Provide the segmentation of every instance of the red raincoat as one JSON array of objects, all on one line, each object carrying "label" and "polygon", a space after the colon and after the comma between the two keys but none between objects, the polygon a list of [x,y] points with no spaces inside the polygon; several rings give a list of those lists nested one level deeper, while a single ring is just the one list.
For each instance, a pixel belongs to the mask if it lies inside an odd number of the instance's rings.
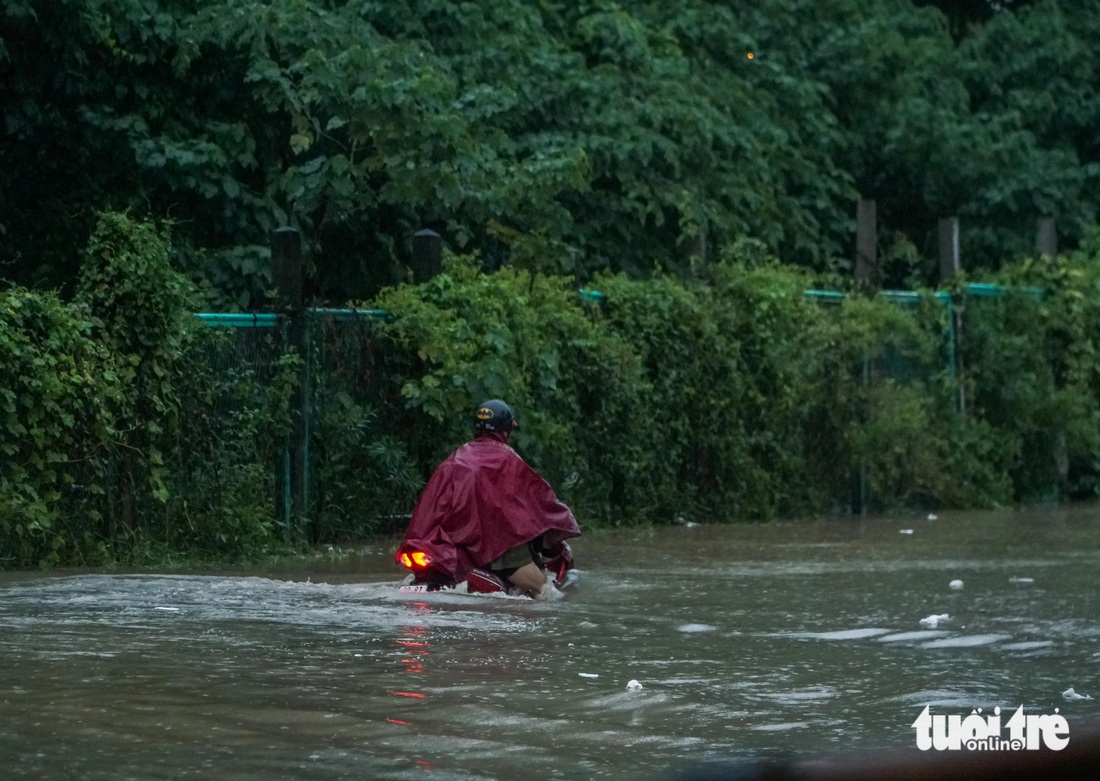
[{"label": "red raincoat", "polygon": [[404,540],[396,554],[397,559],[405,552],[419,550],[431,555],[433,569],[452,577],[457,582],[464,580],[472,568],[485,566],[509,549],[544,535],[544,546],[549,547],[581,533],[577,522],[569,508],[557,499],[549,484],[508,445],[490,434],[481,436],[462,446],[440,464],[429,480],[416,505]]}]

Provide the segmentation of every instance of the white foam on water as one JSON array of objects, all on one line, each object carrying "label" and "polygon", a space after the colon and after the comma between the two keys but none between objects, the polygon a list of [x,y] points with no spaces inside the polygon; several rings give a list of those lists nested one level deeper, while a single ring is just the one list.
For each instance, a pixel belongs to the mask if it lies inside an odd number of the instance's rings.
[{"label": "white foam on water", "polygon": [[92,623],[152,630],[170,617],[172,622],[202,624],[244,621],[283,624],[327,632],[360,633],[368,629],[385,631],[415,623],[429,626],[460,627],[496,632],[525,632],[537,625],[539,617],[492,610],[497,600],[520,601],[537,609],[536,603],[524,597],[472,595],[454,590],[417,594],[400,592],[396,582],[338,584],[283,580],[251,576],[166,575],[81,575],[44,580],[6,591],[7,604],[49,608],[50,620],[67,626]]},{"label": "white foam on water", "polygon": [[1053,646],[1055,642],[1048,640],[1042,641],[1025,641],[1005,644],[1001,646],[1001,650],[1012,651],[1028,651],[1049,648]]},{"label": "white foam on water", "polygon": [[835,698],[839,693],[833,686],[823,685],[788,691],[759,693],[759,697],[781,704],[796,705],[800,703],[807,703],[824,702]]},{"label": "white foam on water", "polygon": [[759,725],[750,727],[753,731],[768,732],[784,732],[799,729],[804,729],[810,726],[807,722],[801,721],[794,721],[775,724]]},{"label": "white foam on water", "polygon": [[947,648],[964,648],[985,646],[994,644],[1010,638],[1010,635],[992,633],[988,634],[966,635],[935,640],[921,644],[922,648],[932,649]]},{"label": "white foam on water", "polygon": [[891,630],[882,628],[859,628],[855,629],[820,632],[810,632],[786,633],[779,635],[801,639],[817,639],[834,641],[857,640],[876,637],[890,633]]},{"label": "white foam on water", "polygon": [[661,679],[660,682],[663,686],[702,686],[711,683],[711,679],[706,677],[673,677]]},{"label": "white foam on water", "polygon": [[630,691],[616,684],[614,693],[610,693],[592,698],[584,703],[589,709],[609,712],[624,711],[635,712],[636,708],[643,707],[660,713],[670,700],[669,696],[665,693],[651,690],[643,697],[639,698],[636,692]]},{"label": "white foam on water", "polygon": [[951,634],[946,630],[920,630],[918,631],[902,632],[889,634],[878,638],[880,642],[888,643],[893,642],[903,642],[929,640]]},{"label": "white foam on water", "polygon": [[940,690],[922,690],[905,694],[895,698],[894,701],[915,706],[929,705],[939,707],[949,707],[953,708],[974,707],[975,703],[975,693],[968,691]]}]

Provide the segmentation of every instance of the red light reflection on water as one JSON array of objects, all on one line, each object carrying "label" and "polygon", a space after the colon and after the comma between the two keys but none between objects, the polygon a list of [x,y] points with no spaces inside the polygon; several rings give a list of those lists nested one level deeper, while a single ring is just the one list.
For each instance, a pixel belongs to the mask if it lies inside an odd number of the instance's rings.
[{"label": "red light reflection on water", "polygon": [[[398,636],[395,640],[401,651],[401,661],[407,673],[418,674],[424,672],[424,668],[430,656],[430,642],[427,625],[407,625],[400,627]],[[429,606],[422,602],[413,603],[415,612],[422,613],[430,612]]]},{"label": "red light reflection on water", "polygon": [[425,643],[410,643],[399,639],[397,643],[409,649],[401,660],[402,665],[404,665],[405,672],[412,674],[419,674],[424,672],[424,664],[430,654],[429,646]]},{"label": "red light reflection on water", "polygon": [[[424,672],[431,653],[431,645],[427,625],[401,625],[394,641],[398,648],[398,653],[404,674],[420,675]],[[389,689],[388,694],[408,700],[428,700],[428,695],[414,691],[399,689]],[[413,603],[415,613],[430,613],[430,607],[424,603]],[[392,717],[385,720],[390,723],[401,726],[413,726],[412,722]],[[417,760],[417,765],[423,769],[435,769],[424,760]]]}]

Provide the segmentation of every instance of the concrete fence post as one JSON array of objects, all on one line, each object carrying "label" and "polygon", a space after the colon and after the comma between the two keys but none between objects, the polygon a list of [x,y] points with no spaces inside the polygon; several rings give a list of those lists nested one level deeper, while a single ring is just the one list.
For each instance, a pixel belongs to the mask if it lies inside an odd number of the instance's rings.
[{"label": "concrete fence post", "polygon": [[878,281],[877,254],[877,228],[876,201],[862,198],[857,205],[856,225],[857,233],[856,237],[855,278],[858,285],[863,288],[869,290],[876,286]]},{"label": "concrete fence post", "polygon": [[960,268],[959,225],[958,218],[954,217],[940,219],[938,223],[938,240],[940,267],[940,282],[943,283],[950,279]]},{"label": "concrete fence post", "polygon": [[421,284],[428,281],[441,272],[442,246],[442,237],[437,233],[428,229],[423,229],[414,234],[412,254],[412,269],[415,284]]},{"label": "concrete fence post", "polygon": [[1053,258],[1057,256],[1058,252],[1057,231],[1055,218],[1050,217],[1044,217],[1037,220],[1036,233],[1036,249],[1040,254]]}]

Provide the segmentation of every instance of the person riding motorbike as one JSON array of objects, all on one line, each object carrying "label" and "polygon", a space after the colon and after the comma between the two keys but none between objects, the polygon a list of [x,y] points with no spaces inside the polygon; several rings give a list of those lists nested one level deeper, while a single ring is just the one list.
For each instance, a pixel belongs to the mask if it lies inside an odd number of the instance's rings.
[{"label": "person riding motorbike", "polygon": [[488,570],[533,598],[553,598],[559,594],[543,567],[543,557],[570,552],[566,540],[580,534],[579,526],[570,509],[557,498],[547,481],[528,465],[507,442],[519,424],[509,404],[495,398],[479,404],[474,413],[474,438],[457,449],[436,468],[417,502],[404,539],[395,556],[399,563],[418,561],[424,577],[444,584],[461,582],[476,568]]}]

